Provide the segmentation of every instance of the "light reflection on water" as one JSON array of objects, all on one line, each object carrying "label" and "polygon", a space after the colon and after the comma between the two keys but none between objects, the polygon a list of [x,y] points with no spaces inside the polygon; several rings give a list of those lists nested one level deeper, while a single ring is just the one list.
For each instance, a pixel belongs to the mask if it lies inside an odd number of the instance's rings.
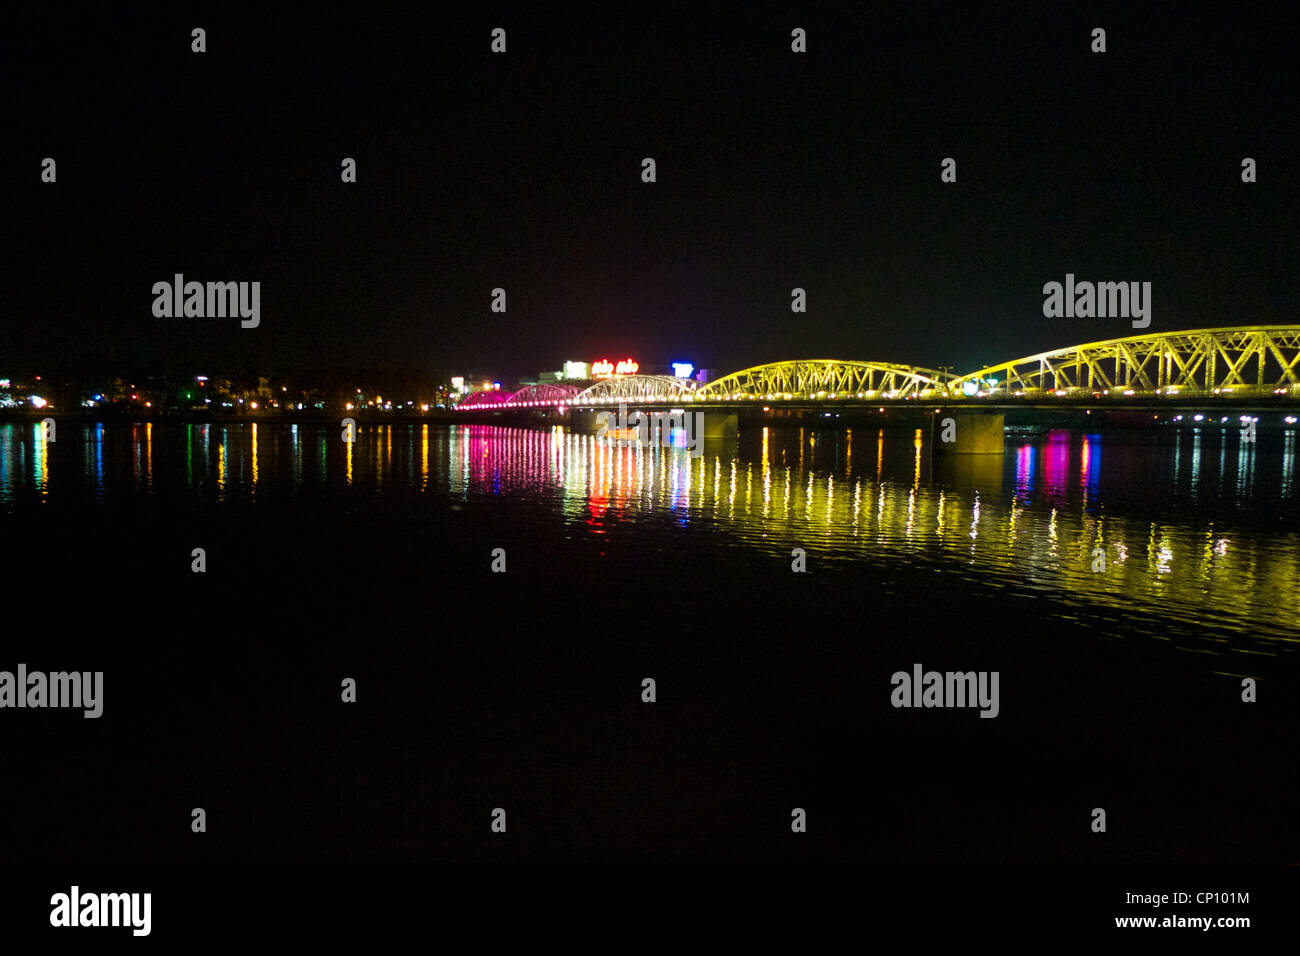
[{"label": "light reflection on water", "polygon": [[552,536],[557,520],[573,535],[621,533],[627,547],[680,548],[676,528],[716,531],[691,546],[789,557],[791,548],[802,547],[821,561],[888,581],[920,577],[1054,599],[1054,611],[1114,635],[1143,632],[1157,637],[1171,624],[1181,647],[1218,652],[1227,637],[1237,652],[1272,654],[1300,643],[1293,601],[1300,589],[1300,516],[1294,496],[1295,430],[1250,444],[1220,430],[1088,435],[1057,430],[1034,440],[1008,438],[1005,455],[933,460],[918,431],[765,429],[737,442],[707,443],[698,459],[681,447],[621,447],[559,428],[548,431],[484,426],[361,426],[355,444],[342,442],[337,427],[314,424],[67,425],[50,444],[37,424],[0,424],[0,514],[27,504],[64,500],[110,505],[137,496],[163,495],[219,502],[364,496],[425,499],[432,507],[492,508],[495,503],[527,504],[538,536]]}]

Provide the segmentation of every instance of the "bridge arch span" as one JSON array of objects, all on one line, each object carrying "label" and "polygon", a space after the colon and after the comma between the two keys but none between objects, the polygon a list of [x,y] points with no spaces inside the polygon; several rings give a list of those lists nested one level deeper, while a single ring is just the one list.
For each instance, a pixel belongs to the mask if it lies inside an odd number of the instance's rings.
[{"label": "bridge arch span", "polygon": [[472,393],[456,404],[455,409],[460,410],[487,409],[503,407],[510,398],[510,394],[498,391],[482,391]]},{"label": "bridge arch span", "polygon": [[993,392],[1013,395],[1058,394],[1094,394],[1118,397],[1130,395],[1175,395],[1270,394],[1300,396],[1300,325],[1215,328],[1157,333],[1093,342],[1045,352],[991,366],[959,377],[951,385],[956,389],[982,389],[990,379],[996,382]]},{"label": "bridge arch span", "polygon": [[507,407],[556,407],[565,405],[580,393],[580,389],[574,386],[560,385],[549,383],[525,387],[512,394],[507,403]]},{"label": "bridge arch span", "polygon": [[654,402],[671,402],[687,400],[698,391],[693,381],[672,376],[652,375],[622,375],[599,381],[584,390],[571,401],[570,405],[585,406],[604,404],[615,404],[621,401]]},{"label": "bridge arch span", "polygon": [[696,393],[697,400],[786,400],[908,398],[931,394],[947,395],[947,384],[954,376],[941,371],[906,365],[825,359],[809,359],[769,363],[736,372],[702,386]]},{"label": "bridge arch span", "polygon": [[577,387],[547,383],[523,387],[514,393],[496,391],[474,392],[455,406],[458,410],[546,407],[561,407],[566,405],[581,391]]}]

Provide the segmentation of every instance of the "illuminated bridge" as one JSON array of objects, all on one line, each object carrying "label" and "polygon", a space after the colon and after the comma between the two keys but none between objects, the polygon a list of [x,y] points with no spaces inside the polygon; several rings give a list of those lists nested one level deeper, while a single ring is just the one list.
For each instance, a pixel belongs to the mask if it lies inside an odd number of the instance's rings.
[{"label": "illuminated bridge", "polygon": [[1300,405],[1300,325],[1205,329],[1141,335],[1055,349],[960,374],[909,365],[833,359],[806,359],[775,362],[734,372],[703,385],[672,376],[620,375],[588,386],[536,385],[512,393],[476,392],[457,406],[459,411],[537,410],[578,417],[621,405],[641,409],[709,409],[711,414],[731,411],[771,415],[819,413],[874,407],[884,414],[887,406],[986,414],[978,430],[987,432],[987,451],[1001,432],[1002,414],[1009,409],[1064,410],[1085,408],[1140,411],[1187,408],[1197,404],[1241,408]]},{"label": "illuminated bridge", "polygon": [[1300,400],[1300,325],[1192,330],[1121,338],[1053,350],[959,374],[914,366],[833,359],[810,359],[775,362],[735,372],[703,385],[670,376],[626,375],[602,380],[584,389],[562,385],[534,385],[512,393],[476,392],[457,406],[461,410],[492,408],[590,408],[617,403],[714,405],[795,402],[824,404],[917,401],[947,405],[955,401],[995,404],[1057,399],[1114,400],[1137,397],[1281,397]]}]

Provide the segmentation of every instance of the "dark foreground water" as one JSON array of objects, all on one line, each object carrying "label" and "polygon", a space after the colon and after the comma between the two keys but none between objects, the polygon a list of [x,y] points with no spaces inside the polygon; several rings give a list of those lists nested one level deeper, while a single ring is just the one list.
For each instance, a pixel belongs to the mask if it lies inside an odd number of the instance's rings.
[{"label": "dark foreground water", "polygon": [[[0,670],[104,670],[104,717],[89,721],[73,711],[0,709],[7,786],[0,801],[0,839],[14,862],[124,863],[297,862],[1296,862],[1300,521],[1294,431],[1242,442],[1236,429],[1008,437],[1006,455],[945,462],[907,431],[772,429],[703,450],[618,448],[573,433],[475,427],[364,427],[350,448],[333,426],[67,425],[47,444],[33,425],[0,425],[0,521],[6,553]],[[923,669],[999,672],[999,716],[982,720],[977,709],[891,707],[892,673]],[[190,832],[192,808],[206,809],[208,833]],[[495,807],[507,810],[507,833],[490,832]],[[791,833],[792,809],[806,810],[807,833]],[[340,702],[343,679],[357,681],[357,703]],[[1257,703],[1241,702],[1243,678],[1257,681]],[[1092,833],[1093,809],[1106,810],[1106,833]],[[645,677],[656,680],[657,702],[641,701]],[[193,548],[205,549],[207,571],[192,572]],[[792,572],[793,549],[806,553],[806,573]],[[496,548],[504,549],[505,573],[491,571]]]}]

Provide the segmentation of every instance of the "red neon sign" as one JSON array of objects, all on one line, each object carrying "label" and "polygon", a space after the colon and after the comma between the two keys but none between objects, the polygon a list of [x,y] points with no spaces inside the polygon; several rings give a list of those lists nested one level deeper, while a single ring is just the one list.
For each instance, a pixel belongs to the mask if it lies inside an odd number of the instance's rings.
[{"label": "red neon sign", "polygon": [[615,364],[606,359],[602,359],[592,363],[591,370],[593,377],[599,379],[612,377],[614,375],[627,375],[636,374],[639,369],[639,364],[634,360],[627,358]]}]

